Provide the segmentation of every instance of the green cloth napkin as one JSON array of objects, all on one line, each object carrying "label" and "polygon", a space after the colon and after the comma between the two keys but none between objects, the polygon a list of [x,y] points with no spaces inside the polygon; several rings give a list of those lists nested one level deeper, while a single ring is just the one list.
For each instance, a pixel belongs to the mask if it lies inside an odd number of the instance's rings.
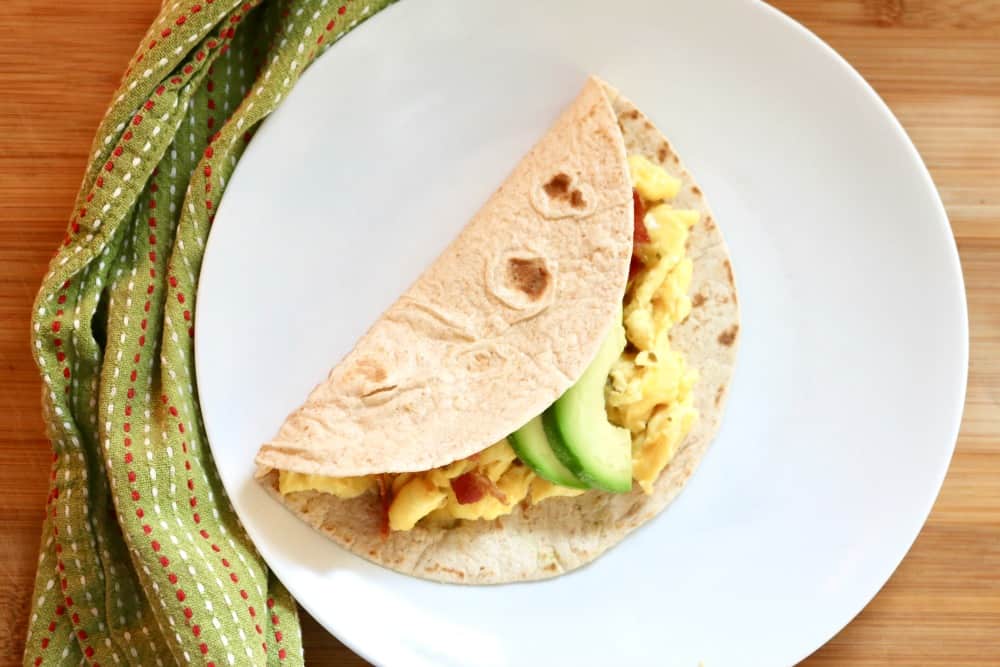
[{"label": "green cloth napkin", "polygon": [[31,344],[43,381],[43,412],[53,451],[50,485],[24,660],[25,665],[167,665],[188,663],[215,665],[297,665],[303,662],[300,630],[294,601],[264,564],[230,506],[209,452],[198,403],[193,353],[197,281],[207,237],[224,188],[255,128],[280,102],[310,62],[350,29],[388,4],[386,0],[169,0],[138,47],[99,129],[65,239],[51,263],[34,306]]}]

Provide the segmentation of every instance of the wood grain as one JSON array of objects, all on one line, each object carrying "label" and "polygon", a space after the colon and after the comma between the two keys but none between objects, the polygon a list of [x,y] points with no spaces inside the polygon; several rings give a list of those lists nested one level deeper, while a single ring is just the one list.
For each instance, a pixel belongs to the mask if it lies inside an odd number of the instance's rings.
[{"label": "wood grain", "polygon": [[[1000,288],[1000,66],[1000,3],[993,0],[781,0],[775,4],[828,41],[871,82],[901,120],[924,157],[943,196],[958,241],[969,295],[972,353],[966,414],[956,454],[935,509],[906,559],[877,597],[853,622],[804,664],[811,665],[1000,665]],[[0,518],[0,598],[6,610],[0,621],[0,663],[18,665],[28,613],[46,482],[48,446],[42,435],[38,379],[28,349],[28,314],[37,284],[62,234],[96,126],[131,52],[159,7],[157,0],[91,0],[79,4],[50,0],[7,0],[0,11],[0,372]],[[309,664],[351,666],[365,664],[304,614],[304,639]]]}]

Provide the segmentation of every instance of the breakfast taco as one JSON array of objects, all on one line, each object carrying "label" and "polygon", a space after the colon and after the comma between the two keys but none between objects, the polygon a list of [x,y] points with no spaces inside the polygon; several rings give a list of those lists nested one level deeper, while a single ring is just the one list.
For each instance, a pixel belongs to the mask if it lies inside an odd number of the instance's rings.
[{"label": "breakfast taco", "polygon": [[662,510],[689,479],[719,426],[734,365],[739,326],[737,298],[727,248],[702,193],[666,139],[636,107],[607,84],[593,79],[430,268],[388,309],[257,454],[258,479],[280,501],[315,528],[361,556],[401,572],[439,581],[480,584],[539,579],[561,574],[589,562]]}]

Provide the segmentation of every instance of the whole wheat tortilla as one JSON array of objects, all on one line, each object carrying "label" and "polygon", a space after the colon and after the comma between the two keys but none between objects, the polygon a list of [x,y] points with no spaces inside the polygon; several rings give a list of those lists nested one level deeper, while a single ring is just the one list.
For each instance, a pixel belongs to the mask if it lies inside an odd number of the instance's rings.
[{"label": "whole wheat tortilla", "polygon": [[[688,253],[694,262],[691,315],[672,330],[671,341],[701,373],[695,389],[695,404],[701,415],[677,454],[658,479],[650,496],[637,489],[627,495],[591,491],[574,498],[551,498],[531,507],[520,506],[511,514],[492,521],[462,521],[452,528],[429,528],[419,525],[407,532],[394,532],[384,539],[379,535],[380,502],[372,493],[349,501],[309,490],[283,496],[277,491],[278,471],[265,469],[260,480],[269,492],[309,524],[343,546],[376,563],[413,576],[450,583],[490,584],[543,579],[559,575],[587,564],[665,508],[680,491],[697,466],[720,425],[735,361],[739,330],[739,307],[728,250],[700,189],[667,140],[633,104],[605,83],[603,88],[611,102],[629,154],[641,153],[682,181],[682,188],[673,203],[675,207],[696,209],[702,214],[688,241]],[[507,432],[519,424],[509,423]]]},{"label": "whole wheat tortilla", "polygon": [[582,373],[596,353],[619,308],[626,286],[633,234],[631,191],[624,145],[610,103],[596,80],[592,80],[432,266],[387,310],[298,410],[289,416],[274,439],[260,447],[256,460],[262,466],[330,477],[425,470],[471,455],[498,441],[553,403]]}]

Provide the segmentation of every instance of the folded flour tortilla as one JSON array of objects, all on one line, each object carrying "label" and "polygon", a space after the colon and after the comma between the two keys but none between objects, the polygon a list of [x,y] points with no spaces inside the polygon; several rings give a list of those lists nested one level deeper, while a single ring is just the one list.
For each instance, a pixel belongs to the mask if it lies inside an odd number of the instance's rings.
[{"label": "folded flour tortilla", "polygon": [[[481,584],[540,579],[558,575],[589,562],[662,510],[679,492],[703,456],[720,423],[735,359],[740,313],[728,250],[702,193],[666,139],[636,107],[607,84],[593,79],[443,254],[381,318],[257,455],[259,481],[294,513],[338,543],[369,560],[407,574],[447,582]],[[380,501],[374,493],[348,500],[315,491],[278,494],[278,469],[336,477],[426,470],[474,454],[511,433],[554,402],[581,374],[593,358],[623,299],[632,249],[632,202],[626,155],[640,153],[682,182],[674,207],[699,210],[700,219],[689,237],[688,253],[694,263],[691,316],[672,329],[671,342],[700,373],[694,404],[701,416],[649,496],[638,490],[623,495],[592,491],[572,498],[552,498],[491,521],[466,521],[449,528],[417,526],[410,531],[379,535]]]}]

